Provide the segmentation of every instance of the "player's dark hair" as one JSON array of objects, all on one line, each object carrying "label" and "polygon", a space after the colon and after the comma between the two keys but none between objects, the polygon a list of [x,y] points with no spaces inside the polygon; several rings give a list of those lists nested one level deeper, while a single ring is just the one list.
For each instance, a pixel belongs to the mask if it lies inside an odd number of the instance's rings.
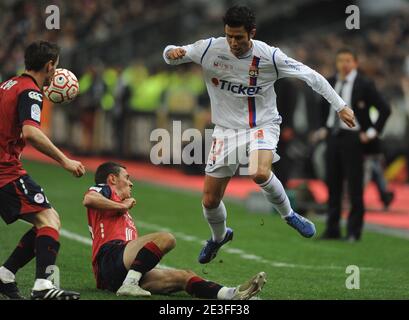
[{"label": "player's dark hair", "polygon": [[225,14],[223,18],[224,25],[228,25],[230,27],[239,27],[244,26],[245,30],[249,32],[256,27],[256,20],[254,12],[247,6],[242,6],[236,5],[229,8]]},{"label": "player's dark hair", "polygon": [[52,43],[45,41],[37,41],[32,43],[26,48],[25,53],[25,64],[26,70],[39,71],[44,67],[47,62],[52,61],[54,65],[57,60],[60,53],[60,49],[57,44]]},{"label": "player's dark hair", "polygon": [[352,48],[348,47],[343,47],[339,49],[338,49],[336,53],[336,57],[337,56],[340,54],[351,54],[355,60],[358,60],[358,56],[356,51]]},{"label": "player's dark hair", "polygon": [[121,168],[127,169],[126,168],[126,167],[114,162],[105,162],[98,167],[95,174],[95,183],[98,184],[105,184],[107,181],[107,179],[110,174],[119,175]]}]

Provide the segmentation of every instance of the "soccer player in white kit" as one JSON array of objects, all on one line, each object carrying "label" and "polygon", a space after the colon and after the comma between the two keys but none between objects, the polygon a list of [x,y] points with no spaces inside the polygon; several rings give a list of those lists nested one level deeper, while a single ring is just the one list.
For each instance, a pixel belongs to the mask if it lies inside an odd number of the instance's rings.
[{"label": "soccer player in white kit", "polygon": [[226,37],[212,38],[197,41],[193,44],[178,47],[169,44],[164,50],[163,57],[167,64],[175,65],[193,62],[201,65],[211,103],[212,121],[215,125],[213,136],[213,143],[207,163],[202,203],[204,215],[211,229],[212,237],[203,248],[199,255],[199,263],[207,263],[214,259],[220,247],[233,238],[233,230],[226,227],[227,212],[222,200],[228,182],[235,173],[246,150],[249,152],[248,173],[254,182],[258,184],[266,197],[290,226],[294,228],[304,237],[312,237],[316,232],[314,224],[293,211],[289,200],[281,183],[271,170],[271,164],[279,159],[276,150],[279,137],[281,118],[277,110],[274,86],[275,81],[284,77],[293,77],[303,80],[314,90],[326,98],[338,114],[341,120],[350,127],[355,126],[354,113],[334,90],[323,76],[301,63],[287,56],[278,48],[254,39],[256,29],[254,13],[247,6],[234,6],[228,9],[223,19]]}]

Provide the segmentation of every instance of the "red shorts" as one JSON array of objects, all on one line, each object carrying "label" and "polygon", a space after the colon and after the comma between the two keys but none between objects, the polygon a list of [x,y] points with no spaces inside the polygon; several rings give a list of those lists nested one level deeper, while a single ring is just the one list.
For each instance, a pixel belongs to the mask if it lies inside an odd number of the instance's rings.
[{"label": "red shorts", "polygon": [[44,193],[44,190],[28,175],[24,175],[17,179],[0,188],[0,215],[7,224],[10,224],[21,218],[21,215],[40,212],[51,207],[50,203]]}]

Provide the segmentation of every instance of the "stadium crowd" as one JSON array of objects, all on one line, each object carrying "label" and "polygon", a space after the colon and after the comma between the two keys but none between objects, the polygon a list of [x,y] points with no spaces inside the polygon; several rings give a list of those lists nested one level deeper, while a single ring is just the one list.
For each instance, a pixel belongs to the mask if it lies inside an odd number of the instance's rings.
[{"label": "stadium crowd", "polygon": [[[152,129],[159,127],[169,128],[171,120],[183,119],[183,126],[203,129],[209,126],[209,102],[199,68],[191,65],[177,70],[167,68],[160,60],[162,46],[150,48],[150,58],[141,51],[132,52],[133,59],[103,59],[103,49],[87,63],[77,64],[67,58],[79,51],[83,57],[84,47],[100,43],[107,44],[114,37],[120,37],[124,30],[132,29],[133,25],[161,19],[170,3],[162,0],[126,1],[111,0],[53,1],[60,8],[62,25],[60,30],[48,31],[44,26],[46,1],[40,1],[42,6],[29,1],[6,0],[0,4],[0,35],[6,45],[0,46],[0,81],[20,72],[23,65],[23,49],[26,44],[38,38],[57,42],[63,49],[62,66],[73,70],[79,78],[81,93],[74,103],[75,107],[54,105],[51,120],[50,133],[58,144],[71,148],[74,152],[97,154],[113,154],[120,157],[148,158],[150,147],[146,142]],[[262,39],[280,47],[289,55],[314,68],[325,76],[330,76],[334,71],[334,52],[345,44],[358,51],[361,69],[373,79],[392,105],[393,111],[384,133],[385,141],[395,141],[385,148],[388,163],[401,155],[409,157],[409,12],[402,11],[371,22],[367,32],[321,30],[309,33],[294,35],[276,43],[271,39]],[[311,90],[298,83],[282,84],[276,91],[282,96],[278,106],[285,122],[282,131],[290,140],[289,157],[296,161],[300,158],[306,158],[304,153],[296,150],[314,150],[312,134],[317,128],[318,119],[314,110],[318,98]],[[196,8],[191,15],[186,17],[182,25],[189,25],[197,12],[197,8],[210,8],[200,1],[194,5],[188,1],[180,1],[188,8]],[[204,12],[205,18],[217,19],[219,5]],[[163,34],[152,31],[156,37],[166,39],[174,38],[171,30]],[[299,92],[297,99],[291,99],[292,91],[286,89],[286,84]],[[295,169],[295,174],[304,175],[310,170],[307,163],[299,173]],[[188,36],[192,41],[200,36],[192,33]],[[289,101],[293,101],[293,107],[288,107]]]}]

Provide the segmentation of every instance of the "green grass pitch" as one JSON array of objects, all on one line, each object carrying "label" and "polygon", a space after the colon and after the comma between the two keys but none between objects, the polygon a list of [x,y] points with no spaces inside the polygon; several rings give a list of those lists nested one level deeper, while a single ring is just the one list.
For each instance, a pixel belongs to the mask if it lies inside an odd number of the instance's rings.
[{"label": "green grass pitch", "polygon": [[[275,299],[409,299],[409,271],[408,240],[366,231],[361,242],[353,244],[333,241],[323,242],[316,239],[304,239],[294,230],[285,224],[278,216],[249,214],[243,206],[236,202],[224,200],[228,211],[228,225],[236,231],[234,240],[223,248],[216,259],[204,267],[197,262],[197,257],[201,248],[200,240],[208,239],[210,232],[201,212],[200,194],[178,191],[135,181],[133,194],[138,204],[130,211],[141,235],[155,231],[156,225],[176,233],[177,245],[175,249],[163,258],[162,263],[167,266],[193,270],[200,276],[230,286],[236,286],[259,271],[265,271],[268,276],[268,281],[259,297],[264,300]],[[25,166],[29,173],[44,189],[49,199],[60,215],[64,229],[85,237],[89,237],[85,208],[81,205],[83,194],[93,182],[93,173],[88,172],[85,177],[78,179],[72,177],[62,169],[56,166],[26,161]],[[97,290],[91,268],[91,246],[65,237],[61,237],[61,248],[57,263],[61,274],[61,287],[81,292],[81,299],[123,299],[112,293]],[[17,222],[9,226],[0,221],[0,264],[4,261],[29,226],[21,222]],[[17,281],[22,292],[28,297],[34,278],[34,260],[17,274]],[[349,265],[357,265],[360,269],[360,290],[347,289],[345,283],[348,276],[345,269]],[[171,299],[192,299],[185,292],[171,295]],[[169,299],[169,296],[154,295],[149,299]],[[318,233],[322,232],[323,224],[316,221]]]}]

